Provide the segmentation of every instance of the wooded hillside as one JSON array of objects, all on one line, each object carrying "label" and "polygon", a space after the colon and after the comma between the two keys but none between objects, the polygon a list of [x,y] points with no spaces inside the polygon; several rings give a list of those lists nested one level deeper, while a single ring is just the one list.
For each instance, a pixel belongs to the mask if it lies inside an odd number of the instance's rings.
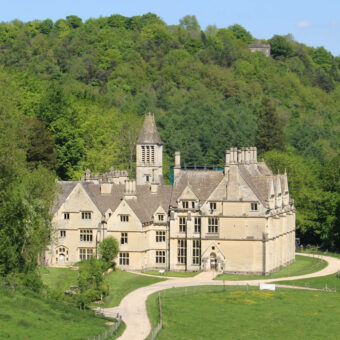
[{"label": "wooded hillside", "polygon": [[[209,25],[203,32],[194,16],[185,16],[177,26],[169,26],[153,13],[129,18],[117,15],[84,21],[74,15],[54,22],[48,19],[43,21],[0,23],[0,86],[1,116],[6,118],[3,129],[19,125],[15,130],[19,138],[25,136],[24,143],[16,143],[14,147],[25,151],[27,169],[37,169],[38,163],[54,172],[62,179],[79,179],[87,167],[96,172],[107,171],[111,165],[134,172],[134,143],[145,113],[154,112],[165,149],[165,168],[169,168],[175,150],[181,151],[183,162],[188,165],[223,165],[226,148],[256,145],[273,170],[283,172],[287,167],[292,197],[296,200],[298,232],[304,243],[318,243],[327,248],[340,249],[340,157],[340,57],[335,57],[322,47],[313,48],[297,42],[290,36],[275,36],[269,40],[273,56],[267,57],[260,52],[251,53],[247,45],[256,41],[252,35],[239,25],[219,29]],[[3,184],[6,170],[1,175]]]}]

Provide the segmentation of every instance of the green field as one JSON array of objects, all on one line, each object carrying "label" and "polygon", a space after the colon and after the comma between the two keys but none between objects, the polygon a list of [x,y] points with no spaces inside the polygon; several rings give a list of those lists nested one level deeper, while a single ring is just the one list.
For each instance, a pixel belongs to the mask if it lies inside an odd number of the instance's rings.
[{"label": "green field", "polygon": [[[221,287],[199,287],[194,294],[192,286],[185,296],[183,289],[173,289],[162,293],[163,328],[158,335],[157,340],[182,339],[270,339],[339,339],[339,316],[340,295],[332,293],[282,289],[275,291],[260,291],[254,288],[248,291],[244,288],[236,287],[226,287],[226,291]],[[157,323],[159,318],[157,298],[157,292],[148,298],[147,307],[153,328]]]},{"label": "green field", "polygon": [[[105,323],[112,320],[96,317],[92,311],[86,310],[81,311],[71,305],[42,298],[39,295],[27,290],[19,291],[0,289],[0,338],[45,340],[46,339],[59,339],[63,340],[82,339],[90,338],[103,332],[110,328]],[[116,336],[124,330],[124,324],[119,329]]]},{"label": "green field", "polygon": [[298,286],[315,288],[320,289],[324,289],[326,288],[334,290],[334,288],[338,294],[340,291],[340,278],[338,278],[336,274],[332,274],[327,276],[304,279],[289,281],[280,281],[275,283],[281,284],[294,285]]},{"label": "green field", "polygon": [[144,272],[146,274],[159,276],[170,277],[193,277],[200,273],[201,272],[179,272],[167,271],[163,274],[160,274],[159,271],[155,270],[152,270]]},{"label": "green field", "polygon": [[327,262],[316,257],[308,257],[300,255],[296,255],[296,261],[290,265],[274,273],[267,276],[251,275],[240,275],[226,274],[222,274],[216,277],[216,280],[236,281],[241,280],[250,280],[278,278],[283,277],[303,275],[319,271],[327,266]]},{"label": "green field", "polygon": [[69,268],[64,268],[44,267],[40,267],[40,272],[43,283],[52,289],[59,291],[64,291],[68,289],[73,285],[77,285],[78,274],[78,270],[73,270]]}]

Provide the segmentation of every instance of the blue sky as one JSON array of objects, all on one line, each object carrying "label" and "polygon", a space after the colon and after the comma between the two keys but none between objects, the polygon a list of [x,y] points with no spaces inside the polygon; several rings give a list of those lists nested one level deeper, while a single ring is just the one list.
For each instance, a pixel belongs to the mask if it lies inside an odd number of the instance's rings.
[{"label": "blue sky", "polygon": [[118,13],[127,16],[141,15],[148,12],[157,13],[167,24],[178,24],[180,18],[187,14],[196,16],[202,28],[214,24],[218,27],[225,27],[237,23],[243,26],[258,38],[269,38],[276,34],[292,34],[296,40],[311,46],[324,46],[335,55],[340,55],[340,0],[287,0],[283,1],[267,0],[210,0],[206,1],[196,0],[174,0],[170,1],[160,0],[127,0],[123,1],[111,0],[57,0],[53,1],[45,0],[0,0],[0,21],[10,21],[14,19],[19,19],[25,21],[50,18],[54,20],[74,14],[84,19],[91,17],[107,16]]}]

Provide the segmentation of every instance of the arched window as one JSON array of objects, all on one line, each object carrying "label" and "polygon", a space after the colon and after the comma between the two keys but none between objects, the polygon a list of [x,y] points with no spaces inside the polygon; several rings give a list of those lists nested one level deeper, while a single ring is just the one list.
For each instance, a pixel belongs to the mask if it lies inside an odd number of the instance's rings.
[{"label": "arched window", "polygon": [[62,263],[64,262],[68,262],[68,253],[69,255],[68,248],[62,245],[57,248],[56,253],[58,255],[56,259],[56,262]]}]

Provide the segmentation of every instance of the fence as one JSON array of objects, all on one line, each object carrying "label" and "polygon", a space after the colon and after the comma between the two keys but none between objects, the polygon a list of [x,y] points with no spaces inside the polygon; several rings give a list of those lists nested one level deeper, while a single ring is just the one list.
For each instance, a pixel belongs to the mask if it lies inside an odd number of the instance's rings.
[{"label": "fence", "polygon": [[87,338],[87,340],[103,340],[111,338],[115,332],[116,332],[120,325],[122,321],[122,317],[117,312],[117,315],[116,320],[118,321],[107,330],[103,332],[96,336],[90,337],[92,338]]},{"label": "fence", "polygon": [[159,332],[162,328],[163,324],[162,307],[161,302],[161,294],[159,291],[158,296],[159,310],[160,320],[158,324],[155,329],[151,330],[151,332],[149,336],[148,335],[147,340],[154,340],[157,336]]}]

